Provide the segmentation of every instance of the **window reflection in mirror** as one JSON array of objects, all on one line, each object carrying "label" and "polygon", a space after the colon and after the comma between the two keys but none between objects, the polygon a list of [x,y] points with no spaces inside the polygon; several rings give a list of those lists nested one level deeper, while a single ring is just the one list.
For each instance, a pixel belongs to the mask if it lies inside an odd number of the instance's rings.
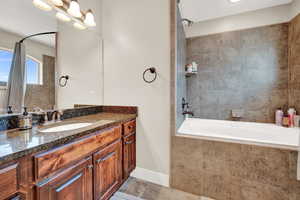
[{"label": "window reflection in mirror", "polygon": [[[31,84],[42,85],[42,61],[39,60],[29,55],[26,55],[26,76],[27,84]],[[13,50],[11,50],[0,47],[0,86],[4,86],[4,88],[7,84],[8,79],[10,71],[12,61],[13,57]]]}]

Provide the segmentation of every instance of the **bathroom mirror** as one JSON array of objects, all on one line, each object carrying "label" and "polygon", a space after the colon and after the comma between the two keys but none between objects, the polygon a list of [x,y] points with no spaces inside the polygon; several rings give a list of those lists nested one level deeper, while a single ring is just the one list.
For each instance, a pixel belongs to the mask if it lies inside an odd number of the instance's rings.
[{"label": "bathroom mirror", "polygon": [[[15,113],[21,112],[20,106],[13,104],[18,104],[20,96],[13,93],[22,86],[22,81],[20,77],[21,73],[17,70],[9,76],[12,68],[12,63],[17,60],[24,54],[24,62],[25,70],[24,70],[26,86],[24,98],[24,106],[28,107],[29,112],[39,108],[44,110],[53,109],[57,103],[55,101],[56,69],[55,65],[56,61],[56,34],[45,34],[28,38],[22,42],[22,49],[19,49],[14,53],[16,43],[21,41],[24,38],[35,34],[47,32],[56,32],[57,28],[57,23],[55,17],[49,13],[45,12],[36,8],[30,0],[6,0],[1,1],[0,12],[0,114],[7,114],[8,98],[9,93],[11,93],[10,98],[12,109]],[[20,63],[15,64],[20,66]]]}]

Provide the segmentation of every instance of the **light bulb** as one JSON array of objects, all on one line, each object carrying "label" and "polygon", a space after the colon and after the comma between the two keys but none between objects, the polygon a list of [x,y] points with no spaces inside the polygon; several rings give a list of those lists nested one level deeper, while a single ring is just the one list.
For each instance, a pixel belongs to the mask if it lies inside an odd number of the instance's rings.
[{"label": "light bulb", "polygon": [[70,2],[70,3],[69,7],[67,11],[68,13],[74,17],[81,18],[82,16],[82,14],[80,10],[80,7],[77,1],[73,0]]},{"label": "light bulb", "polygon": [[79,23],[75,22],[74,22],[73,26],[78,29],[80,30],[84,30],[87,28],[85,26]]},{"label": "light bulb", "polygon": [[62,21],[67,22],[71,21],[71,18],[64,14],[60,12],[57,12],[56,14],[56,18]]},{"label": "light bulb", "polygon": [[51,0],[52,3],[56,6],[63,6],[64,4],[62,0]]},{"label": "light bulb", "polygon": [[85,16],[85,20],[84,21],[85,25],[92,27],[96,26],[96,25],[95,21],[94,16],[91,9],[89,9],[86,14]]},{"label": "light bulb", "polygon": [[51,11],[52,9],[52,7],[43,1],[41,0],[33,0],[33,2],[34,6],[42,10],[47,11]]}]

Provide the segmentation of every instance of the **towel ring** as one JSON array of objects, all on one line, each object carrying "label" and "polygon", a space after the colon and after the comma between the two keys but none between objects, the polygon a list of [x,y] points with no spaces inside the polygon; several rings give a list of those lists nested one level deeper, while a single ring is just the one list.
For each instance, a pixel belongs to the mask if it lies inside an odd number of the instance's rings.
[{"label": "towel ring", "polygon": [[[156,68],[152,67],[148,68],[143,72],[143,80],[147,83],[151,83],[155,81],[157,77],[157,73]],[[145,77],[145,75],[148,71],[152,74],[154,74],[154,78],[151,80],[147,80]]]},{"label": "towel ring", "polygon": [[[67,75],[63,76],[62,75],[59,79],[59,84],[61,87],[65,87],[66,86],[69,79],[69,76]],[[64,81],[65,82],[62,81],[63,79]]]}]

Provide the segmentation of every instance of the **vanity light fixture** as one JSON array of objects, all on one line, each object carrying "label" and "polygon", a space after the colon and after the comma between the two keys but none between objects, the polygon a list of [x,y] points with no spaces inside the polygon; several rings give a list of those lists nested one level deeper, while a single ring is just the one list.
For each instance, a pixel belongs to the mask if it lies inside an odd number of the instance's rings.
[{"label": "vanity light fixture", "polygon": [[70,22],[71,20],[71,18],[64,14],[60,12],[57,12],[56,14],[56,18],[64,22]]},{"label": "vanity light fixture", "polygon": [[86,30],[84,29],[88,28],[83,25],[77,22],[74,22],[73,26],[78,29],[81,30]]},{"label": "vanity light fixture", "polygon": [[85,15],[85,19],[84,21],[85,25],[86,25],[90,27],[92,27],[96,26],[96,25],[93,13],[91,9],[89,9]]},{"label": "vanity light fixture", "polygon": [[69,22],[72,21],[74,27],[80,30],[84,30],[90,27],[94,27],[96,26],[95,17],[91,9],[89,9],[85,12],[80,9],[80,4],[79,6],[78,0],[32,0],[33,4],[38,8],[45,11],[51,11],[53,8],[56,12],[56,18],[61,21],[65,22]]},{"label": "vanity light fixture", "polygon": [[62,0],[49,0],[56,6],[63,6],[64,4]]},{"label": "vanity light fixture", "polygon": [[79,4],[78,4],[77,0],[71,0],[69,7],[67,11],[70,15],[77,18],[81,18],[82,16],[82,15]]},{"label": "vanity light fixture", "polygon": [[47,11],[51,11],[52,9],[52,7],[48,4],[42,0],[33,0],[33,2],[34,6],[42,10]]},{"label": "vanity light fixture", "polygon": [[232,3],[236,3],[242,1],[240,0],[228,0]]}]

